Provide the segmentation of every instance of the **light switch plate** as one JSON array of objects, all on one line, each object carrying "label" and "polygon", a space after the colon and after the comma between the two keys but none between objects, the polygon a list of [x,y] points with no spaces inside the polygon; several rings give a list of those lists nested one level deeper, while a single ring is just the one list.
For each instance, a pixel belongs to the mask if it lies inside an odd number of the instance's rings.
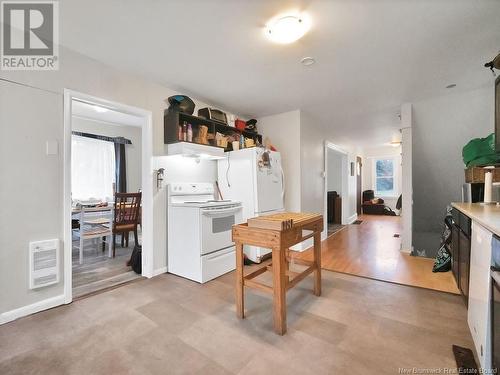
[{"label": "light switch plate", "polygon": [[46,155],[57,155],[58,153],[58,142],[55,140],[51,140],[53,141],[47,141],[46,144]]}]

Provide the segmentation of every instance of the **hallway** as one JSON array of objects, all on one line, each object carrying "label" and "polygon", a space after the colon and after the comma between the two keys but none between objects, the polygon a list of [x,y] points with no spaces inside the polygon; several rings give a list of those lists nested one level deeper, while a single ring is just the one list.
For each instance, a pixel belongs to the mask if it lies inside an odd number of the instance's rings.
[{"label": "hallway", "polygon": [[[400,239],[393,235],[401,233],[400,217],[394,216],[361,215],[359,219],[363,221],[358,225],[348,225],[342,230],[326,239],[322,244],[322,268],[333,271],[339,272],[407,285],[458,294],[459,292],[451,272],[439,273],[432,273],[434,259],[418,257],[414,257],[399,251]],[[309,259],[313,253],[310,249],[302,253],[294,254],[295,257]]]}]

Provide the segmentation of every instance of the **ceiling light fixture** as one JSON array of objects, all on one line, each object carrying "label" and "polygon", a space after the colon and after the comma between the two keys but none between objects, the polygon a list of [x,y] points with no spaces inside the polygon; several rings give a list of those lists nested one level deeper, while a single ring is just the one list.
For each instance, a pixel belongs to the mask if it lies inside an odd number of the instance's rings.
[{"label": "ceiling light fixture", "polygon": [[310,66],[314,64],[315,63],[315,59],[312,57],[305,57],[300,60],[300,61],[302,65],[306,66]]},{"label": "ceiling light fixture", "polygon": [[292,43],[304,36],[310,27],[310,23],[305,15],[282,15],[271,20],[266,28],[266,34],[272,41],[283,44],[287,44]]},{"label": "ceiling light fixture", "polygon": [[445,87],[448,89],[454,88],[458,85],[455,84],[450,84]]}]

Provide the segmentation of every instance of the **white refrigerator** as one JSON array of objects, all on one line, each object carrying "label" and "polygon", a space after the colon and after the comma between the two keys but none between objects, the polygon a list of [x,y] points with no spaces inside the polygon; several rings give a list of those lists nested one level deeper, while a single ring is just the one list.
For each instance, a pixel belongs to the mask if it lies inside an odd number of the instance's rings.
[{"label": "white refrigerator", "polygon": [[[223,198],[242,202],[243,208],[243,222],[252,217],[284,211],[284,176],[281,163],[281,157],[279,152],[270,151],[260,147],[255,147],[226,153],[226,158],[218,161],[218,183]],[[244,250],[247,257],[254,262],[260,263],[264,255],[268,254],[271,250],[252,246],[245,246]]]}]

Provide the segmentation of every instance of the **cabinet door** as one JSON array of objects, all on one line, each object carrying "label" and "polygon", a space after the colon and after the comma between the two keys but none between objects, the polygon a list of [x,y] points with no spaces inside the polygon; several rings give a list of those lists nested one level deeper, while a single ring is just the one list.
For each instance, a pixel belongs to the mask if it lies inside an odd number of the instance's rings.
[{"label": "cabinet door", "polygon": [[452,272],[453,274],[458,287],[460,287],[459,284],[459,233],[460,233],[459,229],[457,225],[453,225],[452,228],[452,240],[451,244],[452,268]]},{"label": "cabinet door", "polygon": [[465,300],[466,306],[468,306],[469,282],[470,255],[470,239],[460,230],[459,239],[459,286],[463,296]]},{"label": "cabinet door", "polygon": [[491,283],[490,278],[491,246],[492,234],[483,227],[474,222],[472,226],[470,265],[469,298],[468,317],[468,322],[475,346],[478,357],[483,368],[489,368],[491,360],[490,311]]}]

